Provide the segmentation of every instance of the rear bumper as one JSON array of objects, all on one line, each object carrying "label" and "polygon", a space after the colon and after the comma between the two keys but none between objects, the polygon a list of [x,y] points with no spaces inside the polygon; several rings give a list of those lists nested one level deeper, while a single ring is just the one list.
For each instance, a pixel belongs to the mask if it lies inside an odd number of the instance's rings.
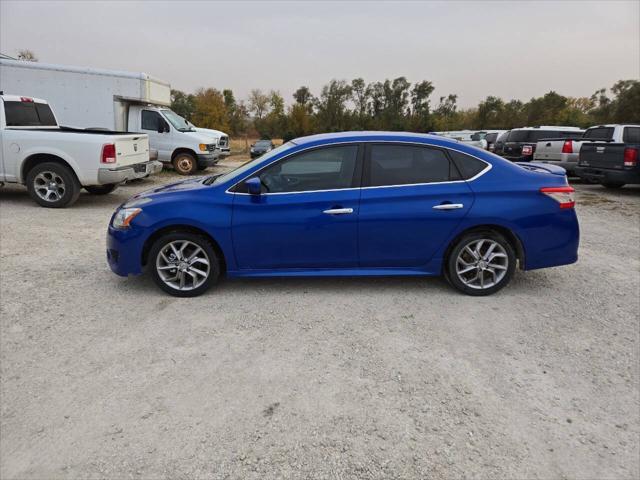
[{"label": "rear bumper", "polygon": [[613,183],[636,184],[640,184],[640,171],[627,171],[606,169],[602,169],[591,167],[587,167],[575,166],[575,172],[580,178],[597,183],[604,183],[608,182]]},{"label": "rear bumper", "polygon": [[118,184],[125,181],[145,177],[157,173],[162,170],[162,163],[156,160],[113,169],[102,168],[98,170],[98,184]]}]

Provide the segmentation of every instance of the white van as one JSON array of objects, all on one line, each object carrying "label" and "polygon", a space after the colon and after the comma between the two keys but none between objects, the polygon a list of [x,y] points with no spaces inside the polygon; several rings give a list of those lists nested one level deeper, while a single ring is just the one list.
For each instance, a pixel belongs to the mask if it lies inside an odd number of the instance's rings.
[{"label": "white van", "polygon": [[61,125],[83,128],[103,129],[146,133],[149,137],[150,148],[158,151],[158,160],[164,163],[172,163],[177,172],[186,175],[215,164],[220,156],[219,141],[224,135],[228,146],[227,134],[218,135],[213,132],[200,132],[184,119],[169,109],[170,101],[170,85],[143,73],[137,73],[0,59],[0,91],[13,92],[32,97],[45,98],[56,112]]}]

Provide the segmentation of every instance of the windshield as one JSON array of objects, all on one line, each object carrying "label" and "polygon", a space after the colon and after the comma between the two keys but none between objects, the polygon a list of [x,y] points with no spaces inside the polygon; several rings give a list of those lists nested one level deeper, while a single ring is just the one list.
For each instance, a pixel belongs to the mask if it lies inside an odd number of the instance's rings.
[{"label": "windshield", "polygon": [[267,140],[260,140],[255,143],[256,146],[265,147],[267,147],[271,145],[271,141]]},{"label": "windshield", "polygon": [[280,154],[296,146],[293,142],[288,142],[255,159],[243,164],[237,168],[217,177],[213,183],[217,185],[236,177],[240,177],[247,171],[256,165],[264,163],[268,163],[269,160],[275,156]]},{"label": "windshield", "polygon": [[168,121],[178,130],[182,132],[191,131],[195,131],[186,119],[185,119],[171,110],[162,110],[161,112]]}]

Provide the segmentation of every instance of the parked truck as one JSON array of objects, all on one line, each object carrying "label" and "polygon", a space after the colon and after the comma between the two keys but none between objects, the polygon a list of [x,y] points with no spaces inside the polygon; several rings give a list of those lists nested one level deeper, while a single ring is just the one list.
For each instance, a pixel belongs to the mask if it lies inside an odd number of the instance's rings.
[{"label": "parked truck", "polygon": [[592,142],[583,142],[580,148],[578,164],[575,170],[578,176],[593,183],[598,183],[608,188],[620,188],[626,184],[640,184],[640,125],[603,125],[586,130],[588,131],[598,129],[600,140]]},{"label": "parked truck", "polygon": [[165,164],[172,164],[178,173],[186,175],[215,164],[220,156],[220,140],[224,136],[224,142],[228,148],[228,135],[214,131],[198,132],[195,127],[170,109],[170,85],[147,74],[0,59],[0,89],[8,93],[17,93],[31,97],[45,98],[57,113],[59,122],[63,125],[86,128],[146,133],[149,137],[150,148],[158,151],[158,159]]},{"label": "parked truck", "polygon": [[5,95],[0,91],[0,183],[20,183],[26,185],[31,198],[42,206],[58,208],[72,205],[77,199],[83,186],[91,194],[108,194],[124,181],[143,177],[161,171],[161,162],[148,160],[150,152],[148,136],[144,134],[60,127],[52,110],[45,100],[23,96]]}]

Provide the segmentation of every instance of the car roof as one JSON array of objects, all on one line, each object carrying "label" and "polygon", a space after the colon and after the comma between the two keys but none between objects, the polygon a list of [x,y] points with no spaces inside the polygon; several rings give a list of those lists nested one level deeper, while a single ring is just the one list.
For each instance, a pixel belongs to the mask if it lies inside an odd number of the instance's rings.
[{"label": "car roof", "polygon": [[5,101],[13,101],[18,102],[22,101],[23,98],[27,98],[32,101],[36,103],[46,104],[49,103],[45,100],[37,98],[24,96],[6,94],[2,94],[0,97],[1,98]]},{"label": "car roof", "polygon": [[339,132],[318,134],[294,139],[291,142],[297,145],[303,145],[313,143],[327,143],[331,141],[341,140],[346,141],[365,141],[369,140],[390,141],[396,140],[400,141],[415,140],[421,142],[437,141],[439,143],[448,143],[452,145],[460,145],[460,141],[444,136],[406,132],[370,131],[349,131],[347,132]]},{"label": "car roof", "polygon": [[525,127],[515,128],[510,131],[521,130],[551,130],[566,131],[564,130],[573,131],[579,131],[584,130],[578,127],[566,126],[537,126],[533,127]]}]

